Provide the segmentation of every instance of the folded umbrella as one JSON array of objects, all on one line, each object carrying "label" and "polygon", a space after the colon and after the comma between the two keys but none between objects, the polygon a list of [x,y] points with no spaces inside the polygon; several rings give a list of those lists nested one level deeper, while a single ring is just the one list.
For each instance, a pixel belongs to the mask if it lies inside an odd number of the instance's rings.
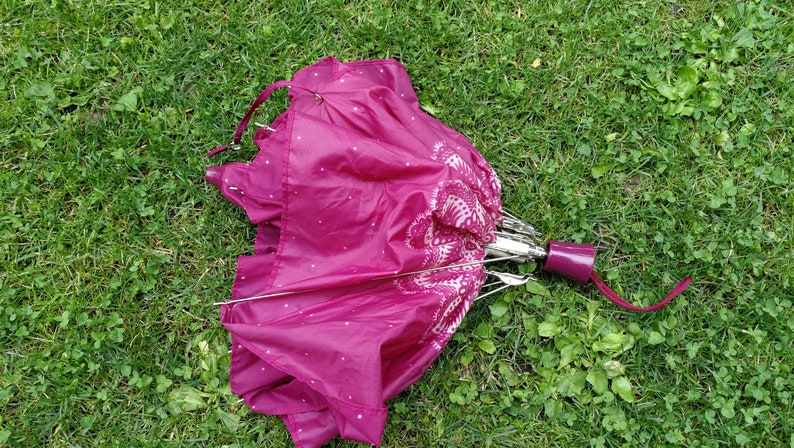
[{"label": "folded umbrella", "polygon": [[592,281],[611,300],[627,308],[648,312],[662,307],[690,283],[685,279],[659,304],[644,309],[630,305],[605,286],[593,270],[593,246],[554,242],[542,247],[539,235],[531,226],[502,212],[499,180],[490,165],[464,136],[422,111],[404,66],[393,60],[342,63],[331,57],[295,73],[291,81],[275,82],[259,95],[237,128],[232,144],[214,149],[211,155],[238,144],[253,113],[278,88],[289,87],[290,107],[269,125],[260,127],[253,138],[260,150],[251,163],[233,163],[208,168],[206,179],[243,210],[258,228],[253,255],[240,256],[230,299],[221,303],[221,321],[232,335],[230,387],[254,411],[282,417],[298,447],[317,447],[337,436],[379,445],[387,412],[385,402],[417,380],[444,348],[491,273],[507,286],[526,282],[528,277],[488,271],[482,266],[487,260],[543,261],[543,269],[565,275],[580,283]]}]

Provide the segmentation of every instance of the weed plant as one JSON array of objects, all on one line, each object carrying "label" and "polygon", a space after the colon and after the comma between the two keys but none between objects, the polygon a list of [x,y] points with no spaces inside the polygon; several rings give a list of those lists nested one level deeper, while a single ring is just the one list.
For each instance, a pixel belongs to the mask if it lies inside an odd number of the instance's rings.
[{"label": "weed plant", "polygon": [[[126,1],[0,0],[0,349],[0,445],[56,447],[101,446],[289,446],[289,437],[279,419],[250,412],[228,389],[229,339],[211,302],[228,298],[237,256],[250,252],[255,229],[202,178],[206,165],[253,158],[254,145],[207,160],[204,152],[228,141],[238,120],[260,89],[329,54],[344,60],[395,58],[407,65],[425,110],[468,136],[502,176],[505,204],[553,239],[596,243],[598,271],[634,304],[655,303],[680,277],[693,276],[693,286],[663,311],[647,315],[624,311],[603,300],[595,289],[541,274],[536,281],[477,303],[443,354],[419,382],[393,400],[383,445],[405,447],[571,446],[794,447],[793,234],[794,29],[791,4],[785,1],[662,0],[643,2],[586,1],[554,2],[423,0],[401,2],[342,0],[246,2],[130,0]],[[262,112],[258,120],[272,119],[287,103],[282,92]],[[330,446],[358,446],[337,439]]]}]

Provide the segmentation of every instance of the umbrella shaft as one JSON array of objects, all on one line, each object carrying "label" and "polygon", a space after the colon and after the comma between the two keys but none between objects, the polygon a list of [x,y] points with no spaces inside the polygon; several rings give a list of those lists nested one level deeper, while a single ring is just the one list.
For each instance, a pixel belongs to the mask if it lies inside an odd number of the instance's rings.
[{"label": "umbrella shaft", "polygon": [[495,241],[486,245],[486,252],[488,256],[497,257],[508,257],[512,256],[516,262],[523,263],[545,258],[547,254],[545,250],[533,242],[523,236],[504,232],[497,233]]}]

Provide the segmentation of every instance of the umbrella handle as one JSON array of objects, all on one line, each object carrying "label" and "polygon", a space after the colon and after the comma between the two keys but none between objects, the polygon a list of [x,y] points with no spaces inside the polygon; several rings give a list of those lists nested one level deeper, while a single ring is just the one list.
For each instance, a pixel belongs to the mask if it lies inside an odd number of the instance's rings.
[{"label": "umbrella handle", "polygon": [[260,93],[251,105],[246,113],[237,126],[232,142],[229,144],[217,147],[207,153],[207,156],[211,156],[223,151],[231,147],[239,146],[241,142],[243,134],[249,122],[257,108],[266,101],[276,89],[285,87],[292,88],[298,88],[309,92],[315,95],[319,103],[323,99],[318,93],[289,81],[282,80],[273,83]]},{"label": "umbrella handle", "polygon": [[549,241],[547,248],[547,253],[545,262],[542,267],[543,270],[555,273],[566,277],[582,285],[587,283],[593,270],[595,255],[595,249],[593,245],[561,242],[557,241]]},{"label": "umbrella handle", "polygon": [[691,278],[686,278],[677,284],[663,301],[647,307],[638,307],[629,303],[608,287],[593,269],[595,254],[595,250],[592,245],[586,244],[567,243],[555,241],[550,241],[548,246],[547,257],[542,269],[551,272],[562,275],[583,285],[591,281],[602,294],[608,299],[619,306],[632,311],[645,312],[657,311],[662,308],[688,287],[691,282]]}]

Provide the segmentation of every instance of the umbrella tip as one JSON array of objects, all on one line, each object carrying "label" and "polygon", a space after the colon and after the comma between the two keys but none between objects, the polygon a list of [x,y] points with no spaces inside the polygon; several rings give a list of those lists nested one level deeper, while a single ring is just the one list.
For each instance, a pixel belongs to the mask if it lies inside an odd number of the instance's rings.
[{"label": "umbrella tip", "polygon": [[223,167],[217,166],[209,166],[206,171],[205,176],[205,180],[209,183],[220,189],[222,184]]}]

